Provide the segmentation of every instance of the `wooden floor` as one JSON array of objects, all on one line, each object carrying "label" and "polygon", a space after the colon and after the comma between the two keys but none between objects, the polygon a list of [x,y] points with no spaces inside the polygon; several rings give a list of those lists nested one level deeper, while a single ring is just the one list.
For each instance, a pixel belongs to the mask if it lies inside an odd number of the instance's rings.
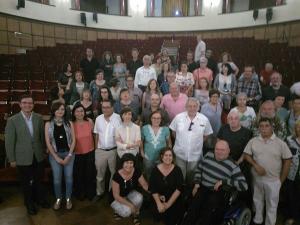
[{"label": "wooden floor", "polygon": [[[25,208],[23,205],[23,200],[21,192],[17,185],[4,185],[0,184],[0,195],[4,201],[0,205],[0,225],[133,225],[132,219],[123,219],[119,221],[115,221],[112,217],[112,211],[108,203],[107,198],[105,198],[96,203],[93,203],[87,200],[83,201],[73,200],[74,208],[70,211],[63,209],[56,211],[49,209],[39,209],[37,216],[28,216]],[[141,215],[141,225],[163,225],[160,223],[155,223],[152,218],[151,213],[147,210],[142,210]],[[277,225],[283,225],[284,223],[280,216],[278,219]],[[54,199],[50,194],[49,202],[53,203]],[[300,225],[299,220],[296,225]]]},{"label": "wooden floor", "polygon": [[[28,216],[25,208],[23,205],[23,199],[20,190],[17,185],[3,186],[0,183],[0,195],[4,200],[2,204],[0,204],[0,225],[132,225],[133,223],[132,218],[123,219],[116,222],[112,217],[113,213],[108,203],[107,198],[105,198],[96,203],[93,203],[87,200],[83,201],[80,201],[73,199],[74,208],[70,211],[63,209],[56,211],[49,209],[39,209],[38,214],[34,216]],[[141,212],[141,224],[144,225],[163,225],[162,224],[154,222],[148,209]],[[50,197],[51,204],[55,200]]]}]

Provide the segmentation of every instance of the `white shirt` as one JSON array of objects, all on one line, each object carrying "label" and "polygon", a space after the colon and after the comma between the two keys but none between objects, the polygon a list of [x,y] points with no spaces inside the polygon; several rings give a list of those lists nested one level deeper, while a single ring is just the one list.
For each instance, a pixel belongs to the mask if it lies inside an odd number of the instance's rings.
[{"label": "white shirt", "polygon": [[118,128],[121,124],[121,119],[119,115],[115,113],[114,113],[110,116],[109,121],[105,120],[104,115],[102,114],[97,117],[95,122],[94,131],[95,134],[98,134],[99,137],[97,145],[97,148],[103,149],[107,149],[111,148],[116,147],[115,134],[116,128]]},{"label": "white shirt", "polygon": [[298,82],[294,83],[291,87],[290,90],[292,94],[296,94],[296,95],[300,96],[300,82]]},{"label": "white shirt", "polygon": [[[189,162],[193,162],[198,161],[202,157],[203,137],[212,134],[213,132],[211,125],[207,117],[202,114],[198,112],[193,120],[191,121],[187,113],[188,112],[184,112],[179,114],[174,118],[169,127],[172,131],[176,132],[176,136],[174,148],[175,155],[181,159]],[[191,128],[189,131],[189,126]]]},{"label": "white shirt", "polygon": [[201,56],[205,56],[206,48],[206,44],[205,42],[201,40],[202,41],[199,41],[195,49],[194,60],[196,62],[198,62],[200,60]]},{"label": "white shirt", "polygon": [[135,75],[134,86],[137,87],[139,86],[137,85],[147,86],[149,80],[153,79],[157,80],[157,77],[155,69],[152,67],[146,68],[143,66],[139,68],[138,68]]}]

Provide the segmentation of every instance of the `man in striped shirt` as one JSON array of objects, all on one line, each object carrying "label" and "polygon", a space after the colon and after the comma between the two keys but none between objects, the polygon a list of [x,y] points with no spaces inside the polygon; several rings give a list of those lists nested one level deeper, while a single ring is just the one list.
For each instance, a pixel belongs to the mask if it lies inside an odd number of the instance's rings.
[{"label": "man in striped shirt", "polygon": [[239,167],[229,156],[230,151],[228,143],[223,140],[219,140],[216,144],[214,152],[208,152],[200,161],[195,172],[194,181],[195,184],[192,193],[195,198],[193,200],[190,207],[184,224],[187,225],[199,224],[197,222],[200,217],[202,225],[212,225],[221,223],[224,215],[225,205],[225,193],[222,187],[226,186],[235,188],[239,191],[246,191],[248,187],[246,180]]}]

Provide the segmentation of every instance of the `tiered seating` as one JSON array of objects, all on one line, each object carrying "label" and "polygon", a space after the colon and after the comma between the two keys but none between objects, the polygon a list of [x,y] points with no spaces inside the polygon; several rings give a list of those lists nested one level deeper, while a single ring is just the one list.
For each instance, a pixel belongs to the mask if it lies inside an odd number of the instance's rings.
[{"label": "tiered seating", "polygon": [[[131,58],[131,48],[135,47],[139,49],[141,57],[146,54],[152,53],[156,54],[159,52],[164,41],[173,39],[169,36],[164,37],[151,37],[145,40],[107,39],[99,39],[96,41],[85,41],[81,44],[58,44],[54,47],[37,47],[37,49],[28,51],[26,55],[0,55],[0,113],[13,113],[18,112],[19,108],[17,101],[20,95],[26,93],[31,93],[37,102],[35,110],[47,115],[49,108],[47,104],[49,90],[53,87],[57,85],[57,71],[61,70],[64,63],[71,63],[73,72],[78,69],[80,61],[85,55],[85,51],[87,47],[94,49],[96,57],[101,61],[104,51],[111,51],[113,55],[120,52],[126,60]],[[213,50],[215,59],[218,61],[222,52],[226,51],[231,53],[234,62],[241,68],[247,63],[254,64],[258,72],[263,66],[265,61],[269,60],[274,63],[275,67],[284,75],[284,83],[289,85],[295,81],[298,74],[300,74],[300,47],[290,47],[285,43],[270,43],[266,40],[256,40],[253,38],[226,38],[222,39],[205,39],[207,47]],[[173,40],[180,40],[179,60],[185,59],[188,50],[194,51],[197,42],[196,37],[182,36],[176,36]]]}]

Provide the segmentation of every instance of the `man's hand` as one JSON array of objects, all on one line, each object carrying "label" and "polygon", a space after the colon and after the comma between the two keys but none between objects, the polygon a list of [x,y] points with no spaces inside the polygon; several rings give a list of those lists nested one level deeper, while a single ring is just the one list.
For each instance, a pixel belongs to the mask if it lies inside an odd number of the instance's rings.
[{"label": "man's hand", "polygon": [[220,191],[219,190],[222,185],[222,180],[219,180],[214,186],[214,190],[216,191]]},{"label": "man's hand", "polygon": [[266,173],[265,169],[261,166],[257,164],[254,166],[254,168],[255,170],[259,176],[263,176],[267,174]]},{"label": "man's hand", "polygon": [[196,194],[200,186],[199,184],[195,184],[193,189],[192,192],[192,193],[193,198]]},{"label": "man's hand", "polygon": [[12,162],[10,162],[10,166],[13,168],[17,167],[16,166],[16,161]]}]

